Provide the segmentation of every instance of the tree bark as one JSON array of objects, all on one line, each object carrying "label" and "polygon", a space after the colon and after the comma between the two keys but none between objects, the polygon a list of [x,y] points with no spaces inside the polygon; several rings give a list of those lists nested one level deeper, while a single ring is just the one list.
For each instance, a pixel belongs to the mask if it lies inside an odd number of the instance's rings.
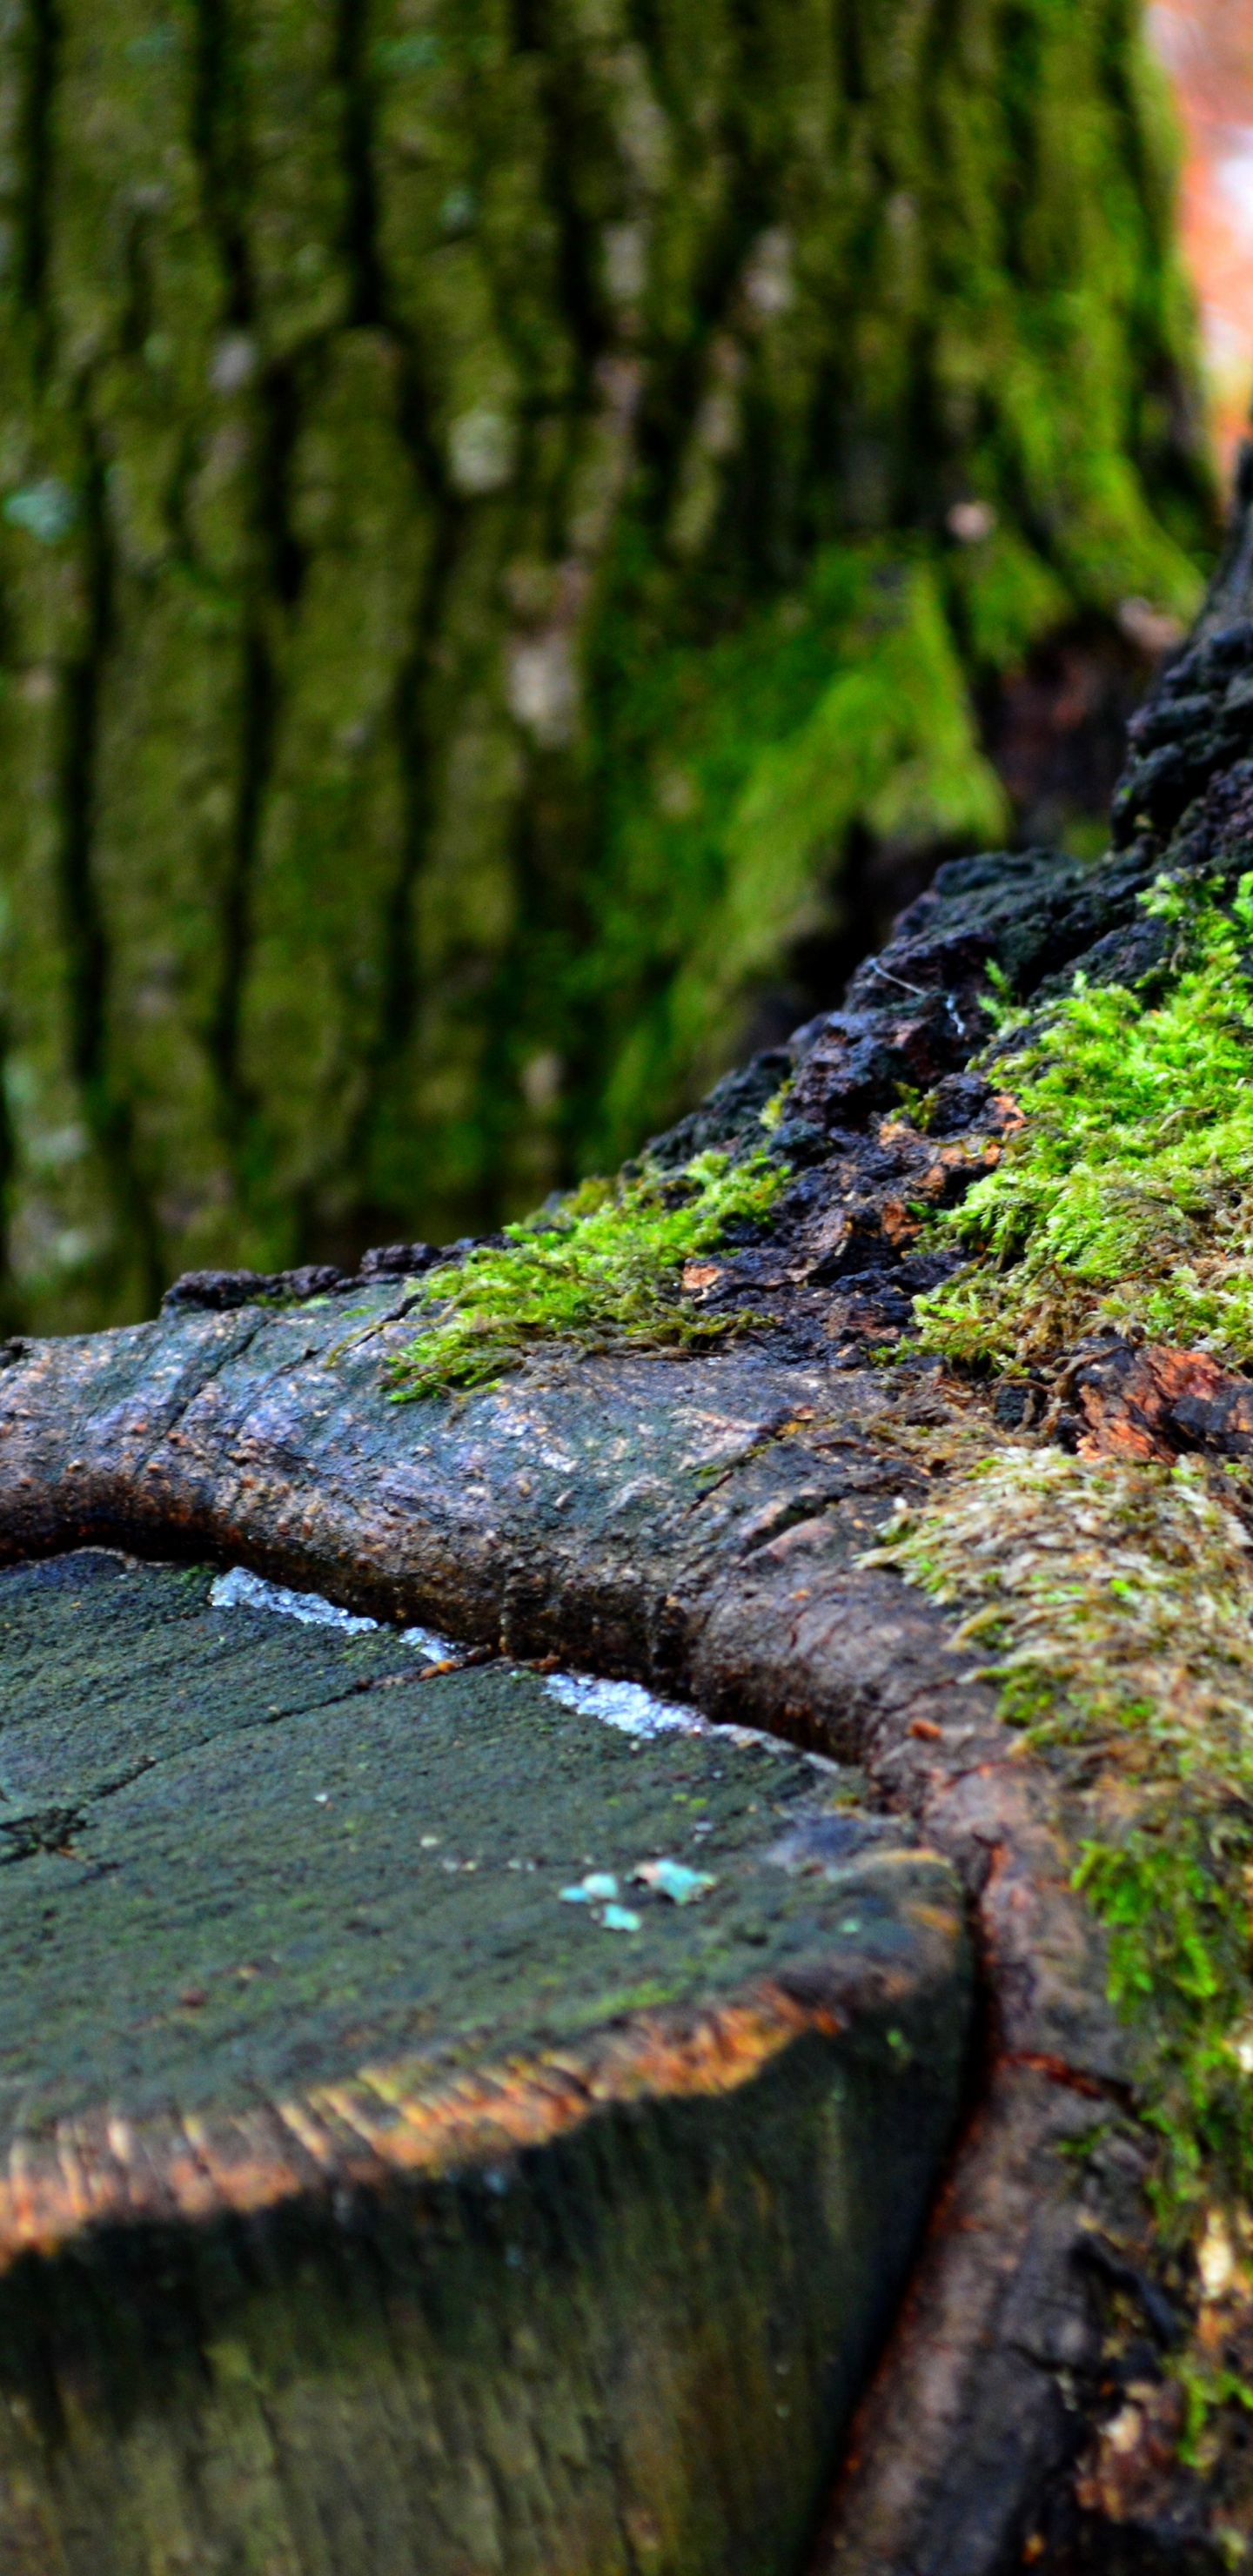
[{"label": "tree bark", "polygon": [[718,0],[417,6],[417,0],[15,0],[0,38],[7,260],[0,292],[5,1126],[0,1134],[11,1321],[66,1329],[144,1313],[180,1266],[355,1258],[367,1242],[493,1224],[599,1158],[617,1159],[733,1056],[749,1005],[808,940],[811,982],[847,947],[836,880],[850,849],[873,913],[878,859],[996,837],[1005,805],[973,712],[1049,638],[1102,636],[1115,700],[1142,663],[1124,637],[1188,612],[1210,521],[1188,307],[1171,240],[1171,144],[1131,0],[866,10],[853,0],[737,11]]}]

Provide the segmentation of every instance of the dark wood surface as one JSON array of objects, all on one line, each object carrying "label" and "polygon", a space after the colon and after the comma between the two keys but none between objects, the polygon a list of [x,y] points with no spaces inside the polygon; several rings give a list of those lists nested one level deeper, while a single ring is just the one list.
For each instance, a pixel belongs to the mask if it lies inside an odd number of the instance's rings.
[{"label": "dark wood surface", "polygon": [[[853,1802],[857,1781],[773,1741],[674,1724],[644,1736],[560,1701],[547,1679],[506,1660],[441,1672],[393,1629],[345,1633],[261,1606],[215,1606],[212,1572],[80,1550],[0,1577],[0,2559],[23,2576],[140,2576],[175,2565],[384,2576],[406,2570],[792,2569],[813,2536],[853,2401],[892,2311],[959,2107],[969,2032],[970,1961],[956,1876],[899,1826]],[[665,1861],[681,1902],[635,1874]]]}]

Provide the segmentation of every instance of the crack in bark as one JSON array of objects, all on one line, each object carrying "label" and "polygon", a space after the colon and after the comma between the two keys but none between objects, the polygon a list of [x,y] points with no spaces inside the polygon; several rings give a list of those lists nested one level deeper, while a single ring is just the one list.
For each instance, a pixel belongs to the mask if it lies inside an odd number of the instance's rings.
[{"label": "crack in bark", "polygon": [[223,890],[221,914],[221,952],[217,994],[207,1032],[208,1051],[218,1086],[222,1130],[235,1167],[236,1186],[244,1195],[239,1166],[244,1135],[258,1104],[240,1069],[240,1037],[251,928],[251,901],[265,791],[272,764],[276,709],[273,665],[259,618],[249,623],[243,649],[240,688],[243,733],[229,863]]},{"label": "crack in bark", "polygon": [[[219,1740],[220,1730],[211,1727],[188,1737],[174,1749],[145,1755],[118,1776],[83,1789],[75,1799],[34,1806],[0,1819],[0,1869],[43,1855],[81,1857],[69,1849],[75,1835],[90,1828],[95,1811],[151,1773],[185,1761]],[[416,1663],[410,1671],[357,1677],[330,1697],[320,1697],[269,1711],[250,1725],[231,1730],[235,1741],[260,1736],[268,1729],[302,1719],[323,1717],[379,1690],[420,1683],[501,1658],[481,1648],[457,1660],[446,1659],[437,1666]]]},{"label": "crack in bark", "polygon": [[226,317],[237,328],[247,328],[252,319],[254,303],[244,235],[237,210],[240,185],[238,139],[226,134],[226,111],[235,104],[231,95],[228,0],[197,0],[195,69],[189,139],[199,172],[206,226],[217,245],[227,286]]},{"label": "crack in bark", "polygon": [[374,328],[383,321],[386,293],[378,240],[378,206],[373,154],[374,138],[373,98],[366,60],[367,12],[357,0],[338,0],[335,47],[335,72],[343,91],[342,129],[346,195],[343,247],[351,283],[348,323],[353,328]]},{"label": "crack in bark", "polygon": [[443,617],[465,540],[465,510],[458,507],[430,433],[431,408],[425,393],[420,351],[389,309],[382,322],[402,351],[399,431],[423,487],[439,498],[436,539],[417,609],[411,641],[393,691],[393,713],[403,786],[403,813],[399,862],[380,922],[379,955],[381,998],[373,1041],[364,1051],[361,1100],[349,1133],[347,1161],[351,1170],[368,1175],[371,1146],[390,1078],[415,1039],[423,997],[417,943],[416,900],[438,812],[437,781],[442,730],[439,681]]},{"label": "crack in bark", "polygon": [[19,296],[36,323],[35,350],[37,373],[46,376],[50,358],[51,316],[44,294],[48,257],[53,169],[51,114],[61,30],[56,0],[28,0],[25,81],[15,146],[16,163],[25,180],[19,206],[16,271]]},{"label": "crack in bark", "polygon": [[[262,373],[256,397],[262,435],[252,514],[253,565],[241,652],[239,762],[228,862],[221,899],[221,949],[217,990],[205,1039],[217,1086],[221,1129],[241,1204],[252,1196],[245,1147],[256,1129],[260,1103],[241,1063],[241,1037],[252,936],[253,894],[281,710],[281,683],[274,627],[300,599],[305,560],[291,524],[289,492],[291,463],[299,426],[299,389],[295,365],[291,360],[269,364]],[[226,317],[238,331],[253,334],[257,319],[255,286],[240,207],[246,191],[245,147],[238,130],[229,12],[224,0],[198,0],[198,47],[190,139],[199,170],[206,221],[217,248],[226,287]]]},{"label": "crack in bark", "polygon": [[79,429],[88,462],[80,496],[85,528],[86,632],[82,649],[67,662],[62,675],[62,738],[59,800],[61,831],[57,869],[67,969],[71,1067],[108,1177],[120,1239],[114,1266],[124,1264],[128,1245],[138,1254],[142,1294],[152,1304],[160,1297],[166,1266],[159,1225],[136,1158],[132,1104],[114,1085],[109,1066],[108,1021],[110,966],[109,938],[93,862],[102,684],[114,623],[114,566],[105,505],[105,472],[91,415],[89,379],[78,388]]}]

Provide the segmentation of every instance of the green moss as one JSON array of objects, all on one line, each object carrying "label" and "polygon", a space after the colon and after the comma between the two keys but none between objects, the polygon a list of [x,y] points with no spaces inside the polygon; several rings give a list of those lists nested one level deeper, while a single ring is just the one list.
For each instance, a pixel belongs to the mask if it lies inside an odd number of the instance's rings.
[{"label": "green moss", "polygon": [[773,1134],[783,1122],[787,1113],[787,1105],[794,1087],[794,1075],[788,1075],[768,1101],[760,1114],[760,1124],[767,1133]]},{"label": "green moss", "polygon": [[1146,901],[1175,926],[1176,955],[1165,997],[1155,1001],[1122,988],[1090,989],[1078,978],[1073,993],[1023,1045],[1006,1053],[1004,1029],[995,1061],[996,1077],[1012,1089],[1026,1122],[1006,1143],[1001,1162],[941,1224],[976,1255],[971,1269],[918,1304],[923,1343],[955,1359],[1003,1368],[1046,1360],[1090,1325],[1107,1321],[1244,1360],[1253,1355],[1253,993],[1246,961],[1253,930],[1253,875],[1242,879],[1230,919],[1210,900],[1195,901],[1163,884]]},{"label": "green moss", "polygon": [[674,1176],[646,1166],[636,1177],[590,1181],[555,1209],[508,1228],[505,1245],[477,1247],[460,1265],[445,1265],[426,1275],[427,1329],[393,1365],[398,1399],[491,1383],[528,1354],[558,1340],[577,1350],[684,1347],[716,1341],[754,1321],[749,1313],[705,1314],[681,1282],[685,1262],[718,1246],[729,1221],[765,1219],[788,1178],[787,1167],[761,1150],[734,1165],[724,1153],[704,1152]]},{"label": "green moss", "polygon": [[1253,1967],[1249,1939],[1249,1873],[1253,1865],[1253,1745],[1247,1719],[1253,1684],[1253,1577],[1246,1531],[1198,1463],[1087,1462],[1044,1448],[1007,1450],[957,1478],[937,1508],[899,1515],[871,1561],[891,1564],[938,1599],[968,1609],[952,1641],[1000,1689],[1002,1714],[1068,1769],[1090,1796],[1094,1830],[1083,1845],[1074,1879],[1108,1930],[1110,1996],[1143,2035],[1139,2102],[1162,2144],[1154,2193],[1166,2231],[1181,2239],[1212,2201],[1245,2202],[1253,2192]]},{"label": "green moss", "polygon": [[985,537],[955,551],[947,567],[949,593],[957,624],[974,669],[999,675],[1021,663],[1034,646],[1064,625],[1072,610],[1072,598],[1063,580],[1015,528],[996,524]]},{"label": "green moss", "polygon": [[[704,652],[681,647],[634,674],[619,711],[620,738],[613,755],[609,836],[589,979],[613,1027],[631,1010],[604,1086],[599,1143],[607,1158],[628,1149],[656,1100],[713,1075],[736,1045],[748,996],[775,973],[798,938],[839,921],[838,862],[854,827],[898,846],[996,841],[1010,826],[1009,800],[979,746],[965,672],[942,603],[940,567],[933,549],[872,546],[827,548],[800,592]],[[674,968],[651,1002],[643,990],[658,946]]]}]

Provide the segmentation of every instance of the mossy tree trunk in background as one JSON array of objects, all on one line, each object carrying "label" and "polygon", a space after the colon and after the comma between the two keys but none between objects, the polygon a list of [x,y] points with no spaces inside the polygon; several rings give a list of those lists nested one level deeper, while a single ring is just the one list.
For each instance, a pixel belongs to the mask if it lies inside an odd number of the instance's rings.
[{"label": "mossy tree trunk in background", "polygon": [[369,1240],[483,1224],[632,1144],[730,1057],[750,999],[824,921],[849,841],[974,845],[1011,822],[974,718],[980,692],[1078,619],[1187,612],[1211,503],[1192,407],[1191,322],[1172,247],[1170,134],[1127,0],[287,0],[9,0],[0,34],[6,209],[0,474],[6,1175],[11,1313],[57,1326],[139,1313],[181,1266],[345,1255]]}]

